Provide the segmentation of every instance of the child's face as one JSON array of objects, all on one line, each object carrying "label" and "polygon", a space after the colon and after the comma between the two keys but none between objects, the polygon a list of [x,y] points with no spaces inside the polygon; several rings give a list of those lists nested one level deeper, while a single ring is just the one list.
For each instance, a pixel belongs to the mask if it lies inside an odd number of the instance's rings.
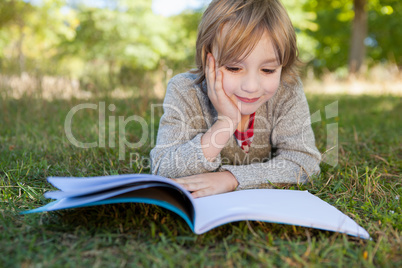
[{"label": "child's face", "polygon": [[267,33],[265,33],[247,58],[240,62],[229,63],[219,68],[223,73],[223,87],[226,93],[238,107],[242,115],[248,115],[254,113],[259,107],[270,99],[275,93],[279,86],[280,82],[282,67],[278,62],[276,58],[276,54],[272,43]]}]

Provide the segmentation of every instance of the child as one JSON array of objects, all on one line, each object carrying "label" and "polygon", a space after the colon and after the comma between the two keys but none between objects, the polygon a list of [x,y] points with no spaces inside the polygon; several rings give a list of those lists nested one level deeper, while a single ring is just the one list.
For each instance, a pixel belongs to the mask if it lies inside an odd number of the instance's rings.
[{"label": "child", "polygon": [[164,113],[161,119],[156,145],[151,151],[152,173],[171,178],[182,185],[196,197],[211,195],[241,189],[262,187],[274,183],[305,183],[309,176],[319,173],[320,154],[315,145],[314,135],[311,126],[308,106],[301,82],[297,75],[298,53],[294,29],[285,9],[279,0],[214,0],[204,13],[200,24],[196,47],[196,61],[198,69],[189,73],[177,75],[169,82],[163,107]]}]

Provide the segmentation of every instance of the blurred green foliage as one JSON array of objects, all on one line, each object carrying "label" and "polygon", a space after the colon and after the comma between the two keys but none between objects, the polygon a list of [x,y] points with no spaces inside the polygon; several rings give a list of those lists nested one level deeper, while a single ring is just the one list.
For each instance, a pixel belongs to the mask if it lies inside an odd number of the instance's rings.
[{"label": "blurred green foliage", "polygon": [[[349,52],[352,22],[354,15],[352,0],[328,0],[324,1],[314,0],[306,0],[303,4],[303,10],[314,15],[313,22],[318,26],[315,28],[306,29],[306,34],[315,41],[314,52],[314,58],[308,63],[313,67],[316,72],[320,74],[325,71],[335,71],[347,67]],[[402,66],[402,2],[399,0],[367,0],[368,30],[368,35],[365,41],[367,51],[366,58],[366,63],[369,67],[379,63],[390,63]]]},{"label": "blurred green foliage", "polygon": [[[110,0],[105,7],[83,5],[82,1],[52,0],[31,1],[27,0],[1,0],[0,5],[0,74],[12,74],[27,72],[36,74],[65,75],[85,80],[101,79],[108,87],[116,85],[143,87],[166,80],[176,73],[184,71],[194,67],[195,44],[198,24],[203,10],[190,10],[174,16],[166,17],[152,13],[151,0]],[[351,26],[354,14],[352,0],[283,0],[297,31],[301,59],[318,74],[328,71],[347,70]],[[370,66],[384,62],[402,66],[402,4],[400,0],[368,0],[368,35],[365,42],[367,49],[366,63]]]}]

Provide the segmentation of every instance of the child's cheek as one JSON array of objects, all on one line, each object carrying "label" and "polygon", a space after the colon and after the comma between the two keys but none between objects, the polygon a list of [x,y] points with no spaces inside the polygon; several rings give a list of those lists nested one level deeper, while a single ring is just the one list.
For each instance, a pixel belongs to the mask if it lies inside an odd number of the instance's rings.
[{"label": "child's cheek", "polygon": [[275,94],[279,87],[280,83],[280,79],[279,79],[275,81],[275,84],[274,82],[270,90],[272,96]]},{"label": "child's cheek", "polygon": [[272,78],[268,80],[270,81],[266,81],[265,85],[267,85],[267,87],[265,89],[266,94],[270,96],[271,97],[275,94],[279,87],[280,83],[280,72],[279,75],[277,73],[276,77],[270,77]]},{"label": "child's cheek", "polygon": [[223,77],[223,88],[226,94],[230,97],[234,96],[233,95],[236,91],[236,86],[237,82],[235,78],[229,74],[225,73]]}]

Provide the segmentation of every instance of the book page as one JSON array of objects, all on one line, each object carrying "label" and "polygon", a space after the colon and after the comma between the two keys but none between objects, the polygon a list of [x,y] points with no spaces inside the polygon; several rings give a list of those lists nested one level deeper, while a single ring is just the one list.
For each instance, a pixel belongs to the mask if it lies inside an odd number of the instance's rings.
[{"label": "book page", "polygon": [[[134,183],[132,178],[128,178],[128,181],[119,181],[111,183],[106,183],[102,185],[97,185],[93,187],[89,187],[66,192],[62,191],[50,191],[44,194],[45,198],[58,199],[88,196],[90,195],[113,191],[115,191],[121,188],[125,188],[137,186],[140,188],[145,188],[160,184],[168,187],[171,185],[158,182],[141,182],[143,181],[138,182],[134,179]],[[174,188],[176,187],[170,186]]]},{"label": "book page", "polygon": [[144,202],[150,204],[155,204],[173,211],[183,217],[192,229],[193,228],[194,210],[193,199],[190,193],[179,184],[169,179],[159,176],[147,174],[130,174],[124,175],[93,177],[80,178],[76,177],[49,177],[48,180],[51,184],[60,189],[60,191],[52,191],[45,193],[45,197],[58,200],[43,207],[32,210],[24,213],[31,213],[64,209],[102,204],[116,203],[117,199],[123,202]]},{"label": "book page", "polygon": [[45,198],[59,199],[73,197],[83,196],[104,191],[109,191],[115,188],[122,187],[140,186],[142,185],[146,187],[149,183],[161,183],[168,187],[178,189],[183,192],[189,199],[193,199],[189,192],[186,190],[179,184],[169,179],[160,176],[147,174],[128,174],[126,175],[105,176],[97,177],[87,177],[83,178],[77,177],[49,177],[48,181],[54,186],[61,190],[59,191],[49,191],[44,194]]},{"label": "book page", "polygon": [[191,202],[186,195],[176,188],[168,187],[164,184],[148,183],[148,187],[138,186],[123,188],[118,191],[117,190],[113,190],[108,193],[97,193],[86,196],[59,199],[44,206],[28,211],[22,212],[22,214],[26,214],[72,208],[123,203],[145,203],[159,206],[174,212],[184,219],[192,230],[194,230],[194,208]]},{"label": "book page", "polygon": [[97,193],[80,197],[63,198],[54,203],[50,208],[49,206],[47,211],[64,209],[77,207],[84,206],[88,206],[95,202],[112,198],[121,195],[128,193],[133,192],[150,187],[155,187],[160,186],[160,184],[154,183],[150,183],[148,187],[143,185],[138,186],[124,187],[119,188],[115,190]]},{"label": "book page", "polygon": [[90,177],[49,177],[47,180],[54,186],[60,190],[64,192],[75,192],[88,190],[93,192],[94,189],[99,190],[117,186],[132,182],[145,182],[152,181],[165,182],[173,185],[178,186],[178,184],[166,178],[154,175],[144,174],[127,174],[123,175],[106,176]]},{"label": "book page", "polygon": [[226,223],[244,220],[249,220],[262,221],[302,226],[343,233],[359,237],[368,239],[370,234],[347,216],[335,208],[319,198],[305,191],[266,189],[255,189],[238,191],[195,199],[194,201],[196,213],[195,224],[195,232],[200,234]]}]

